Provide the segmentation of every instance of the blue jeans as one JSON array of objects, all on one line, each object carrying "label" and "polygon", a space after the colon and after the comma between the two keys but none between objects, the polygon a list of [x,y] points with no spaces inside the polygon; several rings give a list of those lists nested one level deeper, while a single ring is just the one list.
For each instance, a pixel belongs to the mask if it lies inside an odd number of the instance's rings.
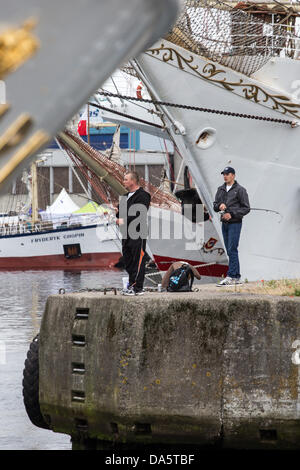
[{"label": "blue jeans", "polygon": [[226,223],[222,222],[222,231],[224,242],[229,260],[229,268],[227,274],[227,276],[234,278],[240,278],[240,269],[238,253],[238,247],[241,229],[242,227],[242,222],[238,223]]}]

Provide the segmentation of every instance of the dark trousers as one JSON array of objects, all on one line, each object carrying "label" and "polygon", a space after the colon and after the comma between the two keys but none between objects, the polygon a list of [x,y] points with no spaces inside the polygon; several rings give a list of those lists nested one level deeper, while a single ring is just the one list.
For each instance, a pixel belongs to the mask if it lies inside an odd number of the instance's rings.
[{"label": "dark trousers", "polygon": [[242,227],[242,223],[231,223],[233,224],[222,222],[222,231],[224,242],[229,260],[229,268],[227,274],[227,276],[234,278],[240,278],[240,269],[238,253],[238,247],[241,229]]},{"label": "dark trousers", "polygon": [[133,286],[134,290],[142,290],[144,281],[145,273],[145,269],[146,257],[144,255],[140,264],[141,254],[141,249],[145,254],[146,244],[146,240],[139,239],[135,240],[129,239],[125,239],[122,244],[122,252],[124,259],[125,264],[125,268],[129,276],[129,286]]}]

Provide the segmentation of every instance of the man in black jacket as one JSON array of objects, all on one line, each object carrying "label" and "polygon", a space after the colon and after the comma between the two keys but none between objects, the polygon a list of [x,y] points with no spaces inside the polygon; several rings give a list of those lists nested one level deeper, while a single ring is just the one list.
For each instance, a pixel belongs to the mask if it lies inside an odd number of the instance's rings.
[{"label": "man in black jacket", "polygon": [[147,212],[149,208],[151,197],[149,193],[139,186],[139,177],[136,172],[130,171],[125,174],[123,184],[128,192],[121,198],[117,214],[116,213],[117,220],[116,221],[120,228],[122,236],[122,252],[125,264],[125,268],[129,275],[129,288],[123,292],[126,295],[139,295],[143,294],[143,286],[145,274],[145,264],[146,260],[145,256],[147,233]]},{"label": "man in black jacket", "polygon": [[217,284],[217,286],[235,285],[241,283],[240,267],[239,263],[238,250],[239,239],[242,226],[242,218],[250,212],[250,207],[248,195],[246,189],[240,185],[235,179],[235,170],[231,167],[226,167],[221,173],[224,177],[224,184],[218,188],[215,198],[214,205],[214,212],[221,212],[222,232],[227,253],[229,260],[229,266],[227,274],[227,277]]}]

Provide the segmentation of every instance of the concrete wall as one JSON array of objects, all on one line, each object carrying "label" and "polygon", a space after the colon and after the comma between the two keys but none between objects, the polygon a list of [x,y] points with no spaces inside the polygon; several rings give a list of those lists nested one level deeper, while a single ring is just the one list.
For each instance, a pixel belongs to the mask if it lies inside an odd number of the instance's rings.
[{"label": "concrete wall", "polygon": [[[125,442],[220,444],[226,447],[300,448],[300,429],[299,366],[292,362],[292,342],[300,337],[300,300],[280,298],[245,296],[207,298],[200,293],[184,294],[148,294],[142,297],[128,298],[97,293],[80,294],[51,296],[48,300],[42,322],[40,338],[40,400],[42,412],[55,431],[68,433],[76,438],[83,436],[103,440]],[[72,372],[72,366],[84,367],[86,373]],[[84,341],[85,345],[76,345],[76,340]]]}]

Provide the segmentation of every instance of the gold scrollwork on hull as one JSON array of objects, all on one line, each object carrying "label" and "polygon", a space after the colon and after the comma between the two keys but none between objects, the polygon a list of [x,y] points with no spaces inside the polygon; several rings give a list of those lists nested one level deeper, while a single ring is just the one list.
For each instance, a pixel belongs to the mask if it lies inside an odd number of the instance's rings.
[{"label": "gold scrollwork on hull", "polygon": [[15,70],[32,56],[36,51],[39,46],[39,42],[32,33],[31,30],[36,26],[37,20],[34,18],[29,18],[19,27],[11,27],[0,33],[0,80],[9,73]]},{"label": "gold scrollwork on hull", "polygon": [[298,118],[300,118],[299,112],[300,104],[291,102],[286,96],[277,94],[271,94],[269,93],[259,86],[251,83],[245,83],[242,78],[236,82],[228,82],[225,75],[227,71],[217,68],[216,64],[212,63],[208,63],[200,70],[198,65],[194,64],[194,58],[191,54],[189,57],[185,57],[175,49],[161,44],[160,47],[148,49],[146,53],[156,56],[165,63],[171,62],[182,70],[186,70],[188,68],[198,75],[201,78],[221,86],[227,90],[233,92],[240,88],[242,96],[248,100],[252,100],[256,103],[267,104],[267,103],[271,105],[272,109],[284,114],[288,113]]}]

